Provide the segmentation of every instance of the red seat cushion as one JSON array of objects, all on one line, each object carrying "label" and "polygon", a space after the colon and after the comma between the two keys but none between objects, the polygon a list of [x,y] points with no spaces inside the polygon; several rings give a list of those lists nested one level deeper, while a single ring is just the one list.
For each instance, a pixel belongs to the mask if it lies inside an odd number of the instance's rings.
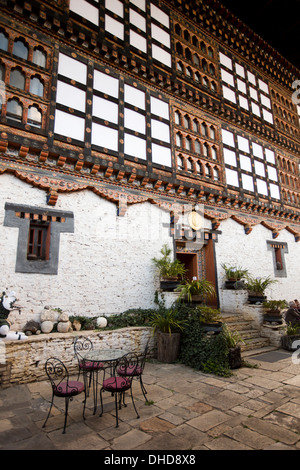
[{"label": "red seat cushion", "polygon": [[85,362],[81,362],[79,363],[79,367],[84,370],[88,370],[88,371],[92,370],[96,370],[103,369],[103,363],[97,362],[91,362],[87,361]]},{"label": "red seat cushion", "polygon": [[74,396],[79,394],[84,391],[84,385],[82,382],[74,381],[70,381],[68,382],[63,382],[58,385],[54,388],[54,394],[57,396],[63,396],[61,397],[70,396]]},{"label": "red seat cushion", "polygon": [[118,369],[118,374],[124,376],[137,376],[141,375],[143,371],[142,367],[134,365],[129,365],[128,367],[122,366]]},{"label": "red seat cushion", "polygon": [[125,391],[129,389],[131,385],[131,381],[125,377],[112,377],[105,379],[103,382],[103,388],[108,391],[115,392]]}]

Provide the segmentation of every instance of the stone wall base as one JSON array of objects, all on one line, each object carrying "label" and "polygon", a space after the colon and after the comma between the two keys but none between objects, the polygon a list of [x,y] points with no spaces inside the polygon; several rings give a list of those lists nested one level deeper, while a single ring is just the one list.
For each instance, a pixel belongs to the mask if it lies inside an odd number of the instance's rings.
[{"label": "stone wall base", "polygon": [[120,349],[124,350],[124,354],[130,351],[134,351],[139,354],[144,351],[146,344],[149,338],[150,356],[155,346],[155,339],[153,335],[153,329],[148,327],[133,327],[114,330],[104,331],[83,331],[68,333],[56,333],[44,334],[28,337],[28,339],[23,341],[1,341],[0,370],[0,387],[7,387],[14,384],[21,384],[44,380],[46,378],[44,366],[47,359],[51,357],[57,357],[63,361],[71,373],[78,373],[78,364],[74,352],[74,340],[76,336],[83,337],[89,337],[93,343],[94,349]]}]

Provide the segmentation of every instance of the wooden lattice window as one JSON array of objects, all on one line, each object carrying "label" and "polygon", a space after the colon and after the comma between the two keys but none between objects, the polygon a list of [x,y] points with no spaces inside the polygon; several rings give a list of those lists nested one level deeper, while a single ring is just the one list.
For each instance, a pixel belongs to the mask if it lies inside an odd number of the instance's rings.
[{"label": "wooden lattice window", "polygon": [[50,223],[48,222],[45,223],[41,222],[31,221],[29,228],[28,242],[27,257],[28,260],[49,260],[50,236]]}]

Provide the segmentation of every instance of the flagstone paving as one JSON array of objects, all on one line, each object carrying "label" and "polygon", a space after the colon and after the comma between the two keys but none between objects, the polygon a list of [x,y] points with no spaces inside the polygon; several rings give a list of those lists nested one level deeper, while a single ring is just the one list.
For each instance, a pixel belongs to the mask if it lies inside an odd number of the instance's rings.
[{"label": "flagstone paving", "polygon": [[110,451],[129,450],[195,451],[203,450],[300,450],[300,365],[294,363],[292,354],[281,350],[246,358],[247,362],[257,367],[244,367],[234,371],[232,377],[226,378],[203,373],[180,364],[164,364],[153,361],[147,362],[143,378],[148,392],[148,404],[144,401],[138,381],[134,382],[133,391],[140,418],[137,419],[129,396],[126,405],[119,412],[120,425],[116,429],[114,401],[110,394],[104,394],[105,409],[103,415],[99,416],[100,409],[94,416],[92,395],[87,400],[86,420],[82,420],[82,397],[77,397],[70,403],[68,424],[66,434],[62,434],[64,401],[57,398],[46,427],[42,427],[48,411],[51,394],[50,384],[46,381],[0,389],[0,450],[106,450]]}]

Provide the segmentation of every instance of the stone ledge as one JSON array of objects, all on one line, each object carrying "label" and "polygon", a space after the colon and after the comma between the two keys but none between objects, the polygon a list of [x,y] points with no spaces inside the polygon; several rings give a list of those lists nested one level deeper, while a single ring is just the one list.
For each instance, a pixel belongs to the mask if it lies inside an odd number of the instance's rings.
[{"label": "stone ledge", "polygon": [[57,357],[65,363],[71,373],[78,373],[78,364],[74,352],[73,345],[75,337],[82,336],[87,336],[92,340],[94,349],[100,348],[107,349],[114,348],[142,353],[149,338],[150,340],[150,351],[155,346],[152,327],[129,327],[112,330],[91,330],[79,331],[68,333],[54,333],[31,336],[26,340],[22,341],[4,341],[0,342],[1,349],[0,353],[0,364],[1,368],[0,383],[0,387],[7,387],[13,384],[20,384],[33,382],[41,380],[45,380],[44,364],[49,357]]}]

